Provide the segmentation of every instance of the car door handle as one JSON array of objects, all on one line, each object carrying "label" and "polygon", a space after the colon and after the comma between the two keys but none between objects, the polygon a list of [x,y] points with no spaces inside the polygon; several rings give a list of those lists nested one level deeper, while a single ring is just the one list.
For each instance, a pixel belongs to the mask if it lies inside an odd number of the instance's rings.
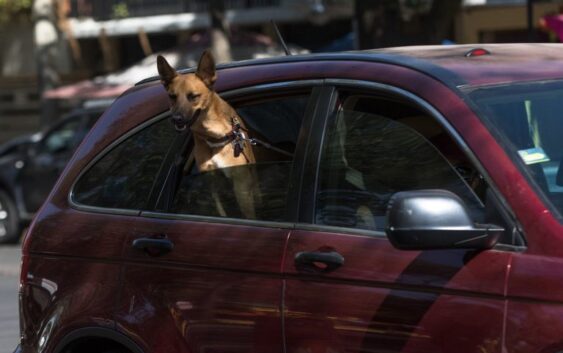
[{"label": "car door handle", "polygon": [[296,254],[294,259],[297,270],[309,273],[327,273],[336,270],[344,264],[344,257],[336,251],[314,251],[312,252],[300,252]]},{"label": "car door handle", "polygon": [[174,246],[173,242],[171,240],[164,238],[155,238],[147,237],[145,238],[140,238],[133,240],[132,245],[134,249],[142,250],[151,256],[158,256],[163,255],[173,250]]}]

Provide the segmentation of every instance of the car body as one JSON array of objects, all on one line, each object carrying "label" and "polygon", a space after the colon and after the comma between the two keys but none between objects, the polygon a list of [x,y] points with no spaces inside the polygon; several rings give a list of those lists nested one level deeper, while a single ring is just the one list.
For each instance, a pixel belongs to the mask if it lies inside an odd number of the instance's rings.
[{"label": "car body", "polygon": [[30,223],[35,213],[43,203],[75,149],[100,115],[109,104],[107,101],[99,102],[92,101],[79,108],[75,109],[41,132],[16,138],[0,146],[0,211],[3,215],[0,219],[0,243],[14,243],[19,241],[22,227]]},{"label": "car body", "polygon": [[23,244],[20,302],[22,339],[19,352],[424,352],[557,352],[563,350],[563,248],[560,166],[562,119],[557,114],[563,71],[563,47],[559,45],[516,45],[413,47],[347,53],[294,56],[229,64],[219,68],[216,88],[245,121],[251,131],[293,155],[292,159],[267,152],[253,168],[262,194],[256,219],[242,219],[224,170],[200,173],[193,166],[191,133],[174,131],[169,119],[169,99],[158,79],[145,80],[117,100],[103,115],[76,152],[32,224]]}]

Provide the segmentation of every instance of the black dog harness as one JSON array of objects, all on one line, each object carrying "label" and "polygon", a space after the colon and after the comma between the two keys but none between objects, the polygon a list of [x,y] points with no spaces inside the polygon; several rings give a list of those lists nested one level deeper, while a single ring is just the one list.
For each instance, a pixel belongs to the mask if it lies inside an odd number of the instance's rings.
[{"label": "black dog harness", "polygon": [[[234,148],[234,156],[238,157],[244,150],[246,142],[247,142],[254,146],[259,145],[263,147],[274,151],[289,157],[293,157],[293,154],[279,148],[275,147],[268,143],[255,138],[249,138],[244,132],[248,133],[248,130],[241,126],[240,120],[235,116],[231,118],[232,130],[222,138],[215,138],[207,136],[203,137],[210,148],[220,148],[225,146],[230,143],[232,143]],[[172,119],[173,122],[177,131],[181,132],[192,126],[200,115],[201,111],[198,110],[189,123],[185,123],[182,119]]]},{"label": "black dog harness", "polygon": [[231,120],[232,128],[231,132],[227,134],[221,138],[215,138],[207,136],[204,138],[209,147],[214,148],[221,148],[225,146],[230,143],[232,143],[234,148],[234,156],[237,157],[243,152],[245,145],[245,141],[248,141],[248,139],[244,133],[240,122],[237,117],[232,117]]},{"label": "black dog harness", "polygon": [[212,148],[218,148],[223,147],[230,143],[233,143],[234,152],[234,156],[238,157],[244,150],[247,141],[252,146],[260,145],[265,148],[270,149],[281,154],[291,157],[293,157],[293,154],[281,149],[275,147],[270,144],[255,138],[250,138],[244,133],[248,133],[248,130],[241,126],[240,120],[236,117],[231,117],[232,130],[222,138],[217,139],[209,137],[205,137],[206,143]]}]

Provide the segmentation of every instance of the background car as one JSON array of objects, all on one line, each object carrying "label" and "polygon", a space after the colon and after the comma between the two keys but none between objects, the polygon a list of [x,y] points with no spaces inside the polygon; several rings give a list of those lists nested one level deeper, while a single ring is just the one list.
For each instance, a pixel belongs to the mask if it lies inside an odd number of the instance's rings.
[{"label": "background car", "polygon": [[47,196],[75,149],[104,110],[109,105],[108,101],[86,103],[82,108],[76,109],[45,130],[32,135],[17,138],[0,146],[0,244],[18,242],[22,227],[28,224]]},{"label": "background car", "polygon": [[119,98],[104,114],[73,157],[30,228],[23,245],[20,303],[22,339],[17,352],[72,353],[147,352],[557,352],[563,349],[563,243],[561,172],[562,146],[563,47],[544,45],[493,45],[476,48],[469,46],[411,47],[362,52],[294,56],[222,65],[215,87],[247,123],[250,135],[258,134],[293,157],[275,155],[254,146],[258,163],[231,168],[250,168],[257,178],[256,218],[244,217],[226,175],[236,170],[199,171],[193,161],[193,141],[190,131],[177,132],[170,121],[169,98],[158,78],[146,80]]},{"label": "background car", "polygon": [[20,136],[12,139],[0,145],[0,158],[4,157],[5,155],[9,155],[17,153],[25,149],[29,145],[37,142],[43,135],[42,131],[37,133]]}]

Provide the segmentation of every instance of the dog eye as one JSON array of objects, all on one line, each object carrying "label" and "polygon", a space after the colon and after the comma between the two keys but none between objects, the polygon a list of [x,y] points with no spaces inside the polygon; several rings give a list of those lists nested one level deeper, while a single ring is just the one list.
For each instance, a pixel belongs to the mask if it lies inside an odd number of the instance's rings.
[{"label": "dog eye", "polygon": [[177,99],[177,95],[173,94],[169,94],[169,98],[172,100],[176,100]]},{"label": "dog eye", "polygon": [[191,93],[187,95],[187,99],[191,102],[195,101],[198,97],[199,99],[200,94],[197,94]]}]

